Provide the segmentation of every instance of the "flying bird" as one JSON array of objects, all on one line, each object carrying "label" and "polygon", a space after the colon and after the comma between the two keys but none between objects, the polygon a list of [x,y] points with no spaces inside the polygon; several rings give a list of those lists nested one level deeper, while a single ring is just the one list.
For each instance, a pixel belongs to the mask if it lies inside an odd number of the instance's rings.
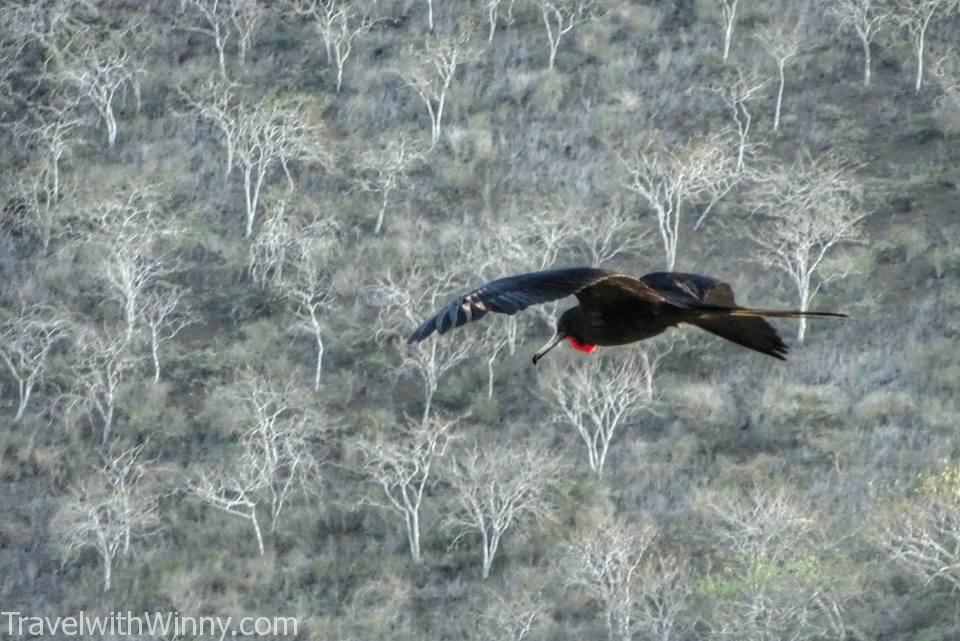
[{"label": "flying bird", "polygon": [[805,317],[846,317],[841,313],[814,311],[755,309],[738,306],[730,285],[712,277],[688,273],[662,272],[648,274],[638,279],[619,273],[597,268],[568,268],[515,275],[492,281],[454,300],[421,324],[408,339],[408,344],[422,341],[433,333],[444,334],[452,329],[480,319],[490,312],[512,315],[528,307],[574,295],[580,304],[567,310],[559,317],[554,337],[532,357],[534,365],[561,341],[566,340],[576,350],[592,354],[600,346],[622,345],[650,338],[682,323],[690,324],[743,346],[785,361],[788,347],[764,317],[800,318]]}]

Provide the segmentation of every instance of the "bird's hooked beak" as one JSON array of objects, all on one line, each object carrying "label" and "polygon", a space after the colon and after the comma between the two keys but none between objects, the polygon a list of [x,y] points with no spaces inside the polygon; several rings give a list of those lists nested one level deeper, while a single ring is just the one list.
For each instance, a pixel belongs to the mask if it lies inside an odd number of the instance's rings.
[{"label": "bird's hooked beak", "polygon": [[558,331],[552,339],[542,348],[533,355],[532,360],[533,365],[537,365],[538,361],[544,356],[565,338],[567,335]]}]

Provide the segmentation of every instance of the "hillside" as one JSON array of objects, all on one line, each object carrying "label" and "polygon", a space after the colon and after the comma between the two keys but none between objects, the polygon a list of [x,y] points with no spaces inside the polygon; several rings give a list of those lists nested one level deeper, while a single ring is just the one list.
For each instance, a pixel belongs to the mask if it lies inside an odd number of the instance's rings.
[{"label": "hillside", "polygon": [[[960,584],[960,215],[960,72],[958,3],[944,0],[713,0],[314,0],[164,0],[17,0],[0,5],[0,353],[0,599],[3,611],[49,617],[154,612],[196,616],[296,618],[297,634],[260,633],[321,641],[445,639],[824,640],[943,641],[960,637],[955,590]],[[508,318],[500,314],[410,347],[405,339],[420,321],[462,292],[509,273],[588,264],[637,275],[667,270],[708,274],[729,282],[742,305],[843,311],[846,320],[773,321],[791,349],[783,363],[686,326],[638,344],[581,354],[562,344],[534,368],[529,357],[550,337],[565,300]],[[843,12],[866,7],[878,20],[865,86],[863,45]],[[925,32],[919,91],[915,37],[925,7],[934,11]]]}]

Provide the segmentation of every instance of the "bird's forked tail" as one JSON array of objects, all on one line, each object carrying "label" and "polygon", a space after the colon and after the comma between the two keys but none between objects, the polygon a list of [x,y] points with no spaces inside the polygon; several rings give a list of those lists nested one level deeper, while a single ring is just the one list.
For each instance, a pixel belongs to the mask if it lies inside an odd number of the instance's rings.
[{"label": "bird's forked tail", "polygon": [[712,308],[688,321],[703,329],[740,345],[785,361],[789,349],[775,329],[763,317],[788,318],[819,317],[846,317],[846,314],[831,312],[737,308],[722,309]]}]

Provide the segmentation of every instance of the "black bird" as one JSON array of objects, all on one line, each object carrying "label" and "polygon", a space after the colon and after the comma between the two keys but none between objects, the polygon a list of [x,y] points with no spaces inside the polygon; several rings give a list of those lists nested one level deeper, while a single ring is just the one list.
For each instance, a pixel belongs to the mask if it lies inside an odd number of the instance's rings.
[{"label": "black bird", "polygon": [[621,345],[650,338],[682,323],[691,324],[743,346],[785,361],[788,348],[775,330],[763,317],[846,317],[842,313],[790,310],[753,309],[737,306],[731,286],[715,278],[694,274],[670,272],[651,273],[637,279],[623,274],[595,268],[570,268],[522,274],[494,280],[453,301],[419,326],[408,339],[409,344],[421,341],[436,331],[440,334],[481,318],[489,312],[514,314],[532,305],[544,303],[572,295],[577,297],[579,305],[566,310],[559,318],[555,337],[533,356],[533,364],[565,338],[576,350],[591,353],[599,346]]}]

